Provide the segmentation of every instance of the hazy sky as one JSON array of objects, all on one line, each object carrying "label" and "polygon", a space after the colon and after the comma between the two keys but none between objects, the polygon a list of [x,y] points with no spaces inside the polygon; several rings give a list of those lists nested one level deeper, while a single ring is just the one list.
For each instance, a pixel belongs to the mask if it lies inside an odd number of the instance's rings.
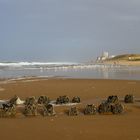
[{"label": "hazy sky", "polygon": [[96,57],[98,55],[103,51],[108,51],[112,54],[127,53],[140,53],[140,0],[0,0],[0,61],[86,61]]}]

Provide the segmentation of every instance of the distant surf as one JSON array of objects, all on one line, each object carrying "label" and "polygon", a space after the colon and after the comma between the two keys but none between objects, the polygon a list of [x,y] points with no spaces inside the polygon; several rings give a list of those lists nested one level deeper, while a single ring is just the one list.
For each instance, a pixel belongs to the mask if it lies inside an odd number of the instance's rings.
[{"label": "distant surf", "polygon": [[0,77],[1,79],[6,78],[11,78],[32,77],[57,77],[77,78],[92,79],[123,79],[136,80],[140,80],[140,67],[134,66],[126,66],[110,64],[101,64],[91,63],[93,64],[85,63],[65,62],[1,62],[0,65]]},{"label": "distant surf", "polygon": [[67,62],[0,62],[0,66],[11,66],[15,67],[18,66],[16,67],[25,66],[40,66],[53,65],[75,65],[79,63]]}]

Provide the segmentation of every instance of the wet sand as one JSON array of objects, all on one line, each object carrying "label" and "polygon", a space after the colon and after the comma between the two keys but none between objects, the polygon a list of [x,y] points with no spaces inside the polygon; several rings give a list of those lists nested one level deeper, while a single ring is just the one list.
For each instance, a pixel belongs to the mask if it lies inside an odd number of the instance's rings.
[{"label": "wet sand", "polygon": [[123,139],[132,140],[140,140],[140,85],[140,81],[116,80],[99,80],[65,79],[30,79],[26,80],[23,80],[0,83],[0,99],[8,99],[12,97],[16,94],[22,99],[24,99],[28,96],[33,96],[46,95],[50,97],[50,99],[54,100],[60,95],[67,95],[71,98],[74,96],[81,96],[82,104],[77,105],[77,106],[81,112],[84,107],[86,103],[92,103],[98,105],[102,99],[104,99],[108,96],[113,94],[118,95],[121,99],[127,94],[134,94],[135,98],[139,100],[133,104],[124,104],[125,109],[123,115],[103,115],[85,116],[81,114],[75,117],[68,117],[65,113],[69,108],[68,106],[60,107],[55,107],[57,115],[53,117],[44,117],[40,115],[35,117],[25,117],[21,114],[14,118],[0,118],[0,138],[6,140],[10,139],[13,140],[28,140],[26,139],[42,140],[46,139],[55,140],[53,139],[61,140],[65,139],[70,140],[76,140],[78,139],[83,140],[87,139],[88,140],[113,140]]}]

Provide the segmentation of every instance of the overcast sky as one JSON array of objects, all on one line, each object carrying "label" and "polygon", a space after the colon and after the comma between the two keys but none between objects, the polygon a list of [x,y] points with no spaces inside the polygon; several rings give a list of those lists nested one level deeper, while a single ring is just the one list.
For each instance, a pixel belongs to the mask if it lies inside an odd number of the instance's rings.
[{"label": "overcast sky", "polygon": [[73,61],[77,62],[91,60],[89,59],[95,58],[104,51],[108,51],[112,54],[127,53],[140,53],[140,0],[0,0],[0,61]]}]

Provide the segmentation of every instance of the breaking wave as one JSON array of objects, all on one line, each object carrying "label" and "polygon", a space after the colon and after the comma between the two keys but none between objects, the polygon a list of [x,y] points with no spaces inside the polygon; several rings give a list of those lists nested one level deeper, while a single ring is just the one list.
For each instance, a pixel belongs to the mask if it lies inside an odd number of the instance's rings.
[{"label": "breaking wave", "polygon": [[3,62],[5,63],[0,63],[0,66],[11,66],[15,67],[28,66],[40,66],[53,65],[74,65],[78,63],[66,62]]},{"label": "breaking wave", "polygon": [[81,78],[92,78],[111,79],[135,79],[139,80],[140,78],[140,67],[136,67],[116,65],[94,64],[83,63],[63,62],[2,62],[0,64],[0,79],[5,78],[18,78],[26,76],[29,77],[35,76],[50,77],[62,77]]}]

